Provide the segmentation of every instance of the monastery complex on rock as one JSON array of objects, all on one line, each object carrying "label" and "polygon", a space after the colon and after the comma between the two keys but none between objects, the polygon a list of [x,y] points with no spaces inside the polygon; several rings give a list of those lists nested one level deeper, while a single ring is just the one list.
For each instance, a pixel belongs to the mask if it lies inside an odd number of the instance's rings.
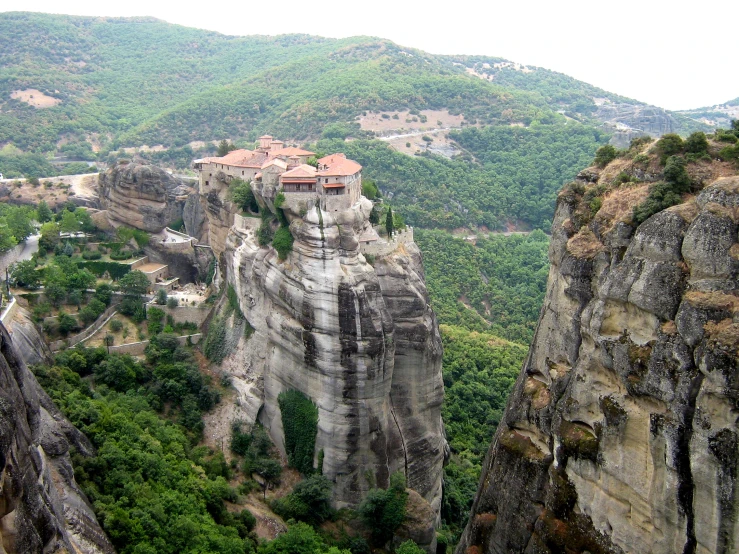
[{"label": "monastery complex on rock", "polygon": [[200,189],[205,195],[210,187],[216,186],[216,181],[227,182],[236,177],[254,185],[265,198],[273,198],[279,192],[285,193],[285,206],[297,212],[308,209],[318,204],[323,211],[334,212],[349,209],[361,197],[361,165],[340,153],[334,154],[318,159],[316,166],[306,163],[315,153],[296,147],[285,147],[283,142],[266,135],[259,138],[259,147],[253,151],[244,149],[235,150],[222,157],[212,157],[196,160],[194,166],[200,176]]}]

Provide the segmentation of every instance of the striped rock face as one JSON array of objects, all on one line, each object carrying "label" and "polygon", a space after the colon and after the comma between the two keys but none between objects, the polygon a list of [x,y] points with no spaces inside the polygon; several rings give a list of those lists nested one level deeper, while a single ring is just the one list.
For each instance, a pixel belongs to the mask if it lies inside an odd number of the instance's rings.
[{"label": "striped rock face", "polygon": [[234,386],[241,392],[239,417],[262,420],[281,449],[285,446],[277,396],[283,391],[294,389],[306,394],[318,408],[318,431],[315,450],[316,461],[323,452],[323,474],[333,480],[336,506],[356,506],[372,486],[386,486],[393,471],[404,471],[409,486],[430,504],[436,519],[440,510],[442,465],[447,452],[440,412],[443,395],[441,371],[441,341],[435,316],[429,306],[419,250],[413,242],[401,244],[394,252],[374,258],[371,266],[359,250],[358,238],[366,229],[371,203],[364,199],[347,211],[331,214],[313,208],[302,217],[293,219],[290,227],[295,240],[292,251],[283,262],[272,247],[259,248],[254,228],[232,229],[226,242],[223,275],[236,292],[242,312],[255,331],[248,339],[239,339],[222,367],[231,368]]},{"label": "striped rock face", "polygon": [[483,473],[469,523],[456,552],[574,552],[735,553],[739,547],[739,508],[737,411],[739,407],[739,244],[739,177],[723,177],[708,183],[696,197],[686,197],[683,203],[659,212],[636,227],[622,223],[603,225],[596,216],[588,229],[574,230],[577,202],[567,190],[561,194],[553,225],[548,288],[534,340],[483,467]]},{"label": "striped rock face", "polygon": [[4,326],[0,322],[0,551],[10,554],[39,554],[43,552],[79,552],[89,554],[111,554],[115,551],[100,527],[87,500],[75,481],[69,451],[72,445],[82,454],[92,453],[92,446],[86,438],[64,418],[27,368]]}]

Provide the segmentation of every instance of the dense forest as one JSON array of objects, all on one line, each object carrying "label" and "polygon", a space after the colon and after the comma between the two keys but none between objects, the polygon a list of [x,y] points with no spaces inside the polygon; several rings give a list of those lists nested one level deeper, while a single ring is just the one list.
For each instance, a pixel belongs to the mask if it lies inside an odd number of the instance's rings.
[{"label": "dense forest", "polygon": [[608,137],[594,128],[577,124],[533,126],[529,128],[494,126],[450,132],[450,136],[465,149],[465,155],[451,159],[434,155],[408,156],[394,150],[384,142],[373,140],[344,141],[337,139],[319,141],[314,147],[319,153],[339,151],[363,164],[365,175],[371,176],[388,200],[401,211],[407,224],[429,228],[471,228],[483,226],[491,230],[505,230],[509,227],[549,229],[556,195],[564,182],[572,179],[579,170],[590,163],[598,146],[606,142]]},{"label": "dense forest", "polygon": [[493,235],[477,238],[474,244],[441,231],[424,231],[416,230],[415,238],[424,255],[424,266],[432,304],[441,323],[494,334],[521,344],[527,344],[531,341],[546,287],[549,265],[547,255],[549,239],[541,230],[527,235]]}]

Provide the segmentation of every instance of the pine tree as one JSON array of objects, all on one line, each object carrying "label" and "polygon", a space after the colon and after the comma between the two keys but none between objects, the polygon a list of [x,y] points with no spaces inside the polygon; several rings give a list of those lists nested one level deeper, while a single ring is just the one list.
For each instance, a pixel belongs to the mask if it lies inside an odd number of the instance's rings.
[{"label": "pine tree", "polygon": [[53,215],[47,203],[42,200],[39,204],[37,208],[37,215],[39,223],[44,223],[51,221],[52,215]]}]

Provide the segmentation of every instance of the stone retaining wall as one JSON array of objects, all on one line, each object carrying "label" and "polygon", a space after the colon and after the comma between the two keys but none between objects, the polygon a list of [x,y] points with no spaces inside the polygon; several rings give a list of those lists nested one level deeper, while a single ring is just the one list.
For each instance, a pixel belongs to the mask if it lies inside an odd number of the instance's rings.
[{"label": "stone retaining wall", "polygon": [[[146,346],[150,343],[148,340],[139,342],[110,346],[108,351],[112,353],[129,354],[135,356],[142,355],[144,354]],[[198,333],[198,334],[189,335],[177,337],[180,344],[183,345],[187,344],[188,337],[192,344],[198,344],[202,338],[202,334]]]},{"label": "stone retaining wall", "polygon": [[17,301],[13,296],[8,304],[5,308],[4,308],[0,317],[0,321],[6,326],[6,322],[10,322],[15,314],[19,306]]},{"label": "stone retaining wall", "polygon": [[261,224],[261,218],[255,217],[246,217],[238,214],[234,214],[234,222],[233,226],[238,229],[243,230],[252,230],[257,231]]},{"label": "stone retaining wall", "polygon": [[107,308],[98,319],[80,333],[67,338],[51,342],[49,345],[52,351],[55,352],[71,347],[89,338],[104,326],[107,321],[117,312],[117,303]]},{"label": "stone retaining wall", "polygon": [[171,315],[175,323],[193,322],[200,326],[206,319],[212,310],[212,306],[179,306],[175,308],[170,308],[165,305],[160,305],[152,304],[148,307],[155,307],[164,311],[166,315]]},{"label": "stone retaining wall", "polygon": [[18,260],[25,247],[24,243],[20,243],[13,248],[3,253],[0,257],[0,274],[4,280],[5,274],[5,270]]},{"label": "stone retaining wall", "polygon": [[361,244],[360,247],[361,254],[376,256],[384,256],[396,250],[400,244],[404,244],[414,242],[413,229],[412,227],[407,227],[404,230],[395,232],[391,241],[381,239],[375,242],[367,244]]}]

